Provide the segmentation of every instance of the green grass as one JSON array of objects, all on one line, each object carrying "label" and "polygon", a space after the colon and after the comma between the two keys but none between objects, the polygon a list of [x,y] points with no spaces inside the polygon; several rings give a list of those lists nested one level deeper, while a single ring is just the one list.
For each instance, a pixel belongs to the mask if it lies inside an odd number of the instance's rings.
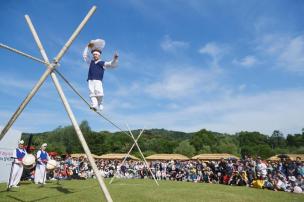
[{"label": "green grass", "polygon": [[[199,183],[160,181],[160,185],[158,188],[153,180],[137,180],[116,180],[110,186],[108,179],[106,182],[108,188],[114,201],[133,202],[141,202],[145,201],[158,202],[164,201],[168,202],[203,201],[210,201],[214,202],[219,201],[235,201],[239,202],[244,201],[248,202],[252,201],[256,202],[265,201],[285,202],[292,201],[304,201],[304,194],[297,194],[254,189],[255,188],[239,187],[222,185]],[[71,201],[75,202],[82,201],[99,201],[104,200],[98,184],[96,180],[86,180],[82,181],[78,180],[73,180],[69,181],[60,181],[60,185],[55,182],[48,182],[44,187],[40,187],[34,184],[27,182],[22,183],[20,188],[15,188],[8,192],[6,190],[6,184],[0,184],[0,201]]]}]

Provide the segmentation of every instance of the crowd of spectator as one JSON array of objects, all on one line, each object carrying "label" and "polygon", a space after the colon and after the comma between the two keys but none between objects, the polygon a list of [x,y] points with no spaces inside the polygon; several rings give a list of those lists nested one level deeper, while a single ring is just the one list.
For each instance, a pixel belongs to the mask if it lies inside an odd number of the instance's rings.
[{"label": "crowd of spectator", "polygon": [[[141,179],[152,178],[151,171],[157,180],[170,180],[200,183],[208,183],[221,184],[233,186],[243,186],[280,191],[300,193],[304,193],[304,163],[299,159],[292,161],[288,159],[281,159],[281,161],[264,161],[258,157],[254,159],[250,157],[246,157],[242,160],[232,159],[223,159],[216,161],[204,161],[196,160],[180,161],[176,160],[158,161],[153,161],[149,162],[147,167],[144,162],[129,160],[121,165],[121,161],[117,160],[104,160],[100,159],[96,160],[97,166],[104,178],[110,178],[114,176],[118,178],[127,178],[125,179],[136,178]],[[73,158],[68,156],[64,159],[57,159],[58,164],[55,170],[48,174],[48,179],[52,180],[75,179],[83,179],[94,178],[94,173],[86,158],[82,157],[78,158]]]}]

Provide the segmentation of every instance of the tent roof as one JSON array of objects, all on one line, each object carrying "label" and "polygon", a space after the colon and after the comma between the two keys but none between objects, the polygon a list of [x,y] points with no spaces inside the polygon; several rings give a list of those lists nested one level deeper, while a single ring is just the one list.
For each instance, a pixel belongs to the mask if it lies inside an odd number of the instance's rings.
[{"label": "tent roof", "polygon": [[[71,154],[71,157],[76,157],[77,158],[82,157],[86,157],[86,154],[84,153],[74,153],[76,154]],[[92,157],[95,158],[99,158],[99,156],[98,155],[92,154]]]},{"label": "tent roof", "polygon": [[222,158],[226,159],[229,158],[239,159],[239,157],[226,153],[217,153],[213,154],[200,154],[192,157],[192,159],[208,160],[220,160]]},{"label": "tent roof", "polygon": [[[288,156],[290,160],[294,160],[293,161],[297,159],[298,156],[302,162],[303,160],[304,162],[304,154],[284,154],[284,155]],[[278,157],[283,154],[279,154],[280,155],[276,155],[269,158],[266,160],[274,161],[278,161],[282,158]]]},{"label": "tent roof", "polygon": [[177,160],[188,160],[189,158],[183,155],[179,154],[153,154],[155,155],[151,155],[145,158],[148,160],[172,160],[170,159]]},{"label": "tent roof", "polygon": [[[109,153],[111,154],[105,154],[98,157],[101,159],[124,159],[127,154],[128,153]],[[134,160],[139,160],[138,158],[132,155],[129,155],[129,159],[130,158]]]}]

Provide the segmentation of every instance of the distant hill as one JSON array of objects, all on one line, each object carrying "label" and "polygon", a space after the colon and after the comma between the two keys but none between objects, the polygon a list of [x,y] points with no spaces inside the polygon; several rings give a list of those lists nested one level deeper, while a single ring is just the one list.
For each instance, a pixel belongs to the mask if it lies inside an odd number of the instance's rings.
[{"label": "distant hill", "polygon": [[[275,154],[286,153],[304,153],[304,129],[301,134],[289,134],[285,136],[278,130],[274,131],[271,137],[257,132],[250,132],[244,131],[232,135],[228,134],[209,131],[205,129],[192,133],[188,133],[163,129],[150,129],[145,131],[139,140],[139,144],[145,155],[157,153],[180,153],[190,157],[196,154],[205,153],[228,153],[240,156],[248,155],[259,156],[266,158]],[[92,153],[99,155],[107,153],[125,153],[129,150],[133,143],[132,139],[123,132],[96,131],[92,131],[87,121],[83,121],[80,125],[82,131]],[[32,145],[39,149],[40,145],[45,142],[48,143],[48,151],[55,151],[61,154],[72,153],[82,153],[83,149],[72,126],[66,126],[64,127],[59,127],[51,131],[40,133],[23,133],[22,138],[27,142],[30,136],[33,135]],[[140,129],[131,131],[136,136],[140,133]],[[132,154],[139,156],[136,147]]]}]

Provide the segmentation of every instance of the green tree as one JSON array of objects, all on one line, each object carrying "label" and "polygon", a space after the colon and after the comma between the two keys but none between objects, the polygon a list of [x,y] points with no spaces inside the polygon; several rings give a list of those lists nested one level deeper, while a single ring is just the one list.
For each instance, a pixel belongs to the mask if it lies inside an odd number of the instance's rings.
[{"label": "green tree", "polygon": [[199,151],[203,149],[204,147],[209,146],[217,145],[218,144],[218,140],[216,136],[213,132],[203,129],[196,133],[194,133],[190,140],[191,145],[193,145],[195,147],[196,151]]},{"label": "green tree", "polygon": [[198,154],[200,154],[213,153],[211,151],[211,147],[207,145],[205,146],[200,150],[199,150]]},{"label": "green tree", "polygon": [[287,145],[290,147],[300,147],[304,145],[304,134],[293,134],[295,135],[288,134],[286,141],[287,141]]},{"label": "green tree", "polygon": [[247,131],[238,133],[237,134],[239,140],[239,144],[241,147],[246,146],[251,146],[263,144],[268,144],[268,136],[260,133],[258,132],[248,132]]},{"label": "green tree", "polygon": [[279,148],[277,147],[282,147],[286,146],[286,141],[284,137],[283,132],[282,134],[279,130],[275,130],[275,132],[274,130],[270,138],[269,139],[270,144],[272,147],[272,149]]},{"label": "green tree", "polygon": [[177,153],[182,154],[190,158],[191,157],[195,154],[196,150],[195,150],[194,146],[191,145],[188,140],[187,140],[180,142],[180,144],[174,149],[174,153]]}]

